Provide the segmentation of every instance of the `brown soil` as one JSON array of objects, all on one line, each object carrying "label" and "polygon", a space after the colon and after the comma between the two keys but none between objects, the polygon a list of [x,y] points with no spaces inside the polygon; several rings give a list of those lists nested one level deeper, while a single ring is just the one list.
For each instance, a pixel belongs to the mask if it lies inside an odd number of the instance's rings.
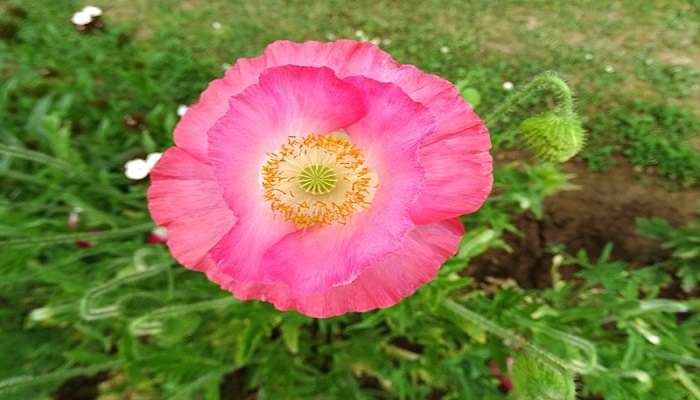
[{"label": "brown soil", "polygon": [[106,380],[108,376],[108,372],[104,371],[96,374],[93,376],[81,376],[70,379],[61,384],[54,394],[54,400],[88,400],[97,398],[99,391],[98,387],[100,383]]},{"label": "brown soil", "polygon": [[517,219],[516,224],[523,236],[507,235],[505,239],[513,249],[512,253],[499,250],[489,251],[472,261],[468,274],[483,282],[488,278],[513,279],[523,288],[542,288],[551,285],[550,273],[552,257],[546,250],[550,245],[564,244],[568,253],[575,253],[581,249],[587,251],[591,259],[597,257],[608,241],[614,244],[612,258],[625,260],[635,266],[644,265],[662,260],[666,255],[659,243],[639,236],[636,232],[636,218],[658,216],[666,219],[674,225],[683,225],[697,218],[695,214],[700,208],[700,192],[696,189],[670,192],[662,187],[663,183],[652,177],[637,173],[622,161],[612,170],[602,173],[589,172],[581,161],[573,161],[562,167],[565,171],[573,175],[572,182],[581,189],[561,192],[547,199],[544,206],[545,214],[543,220],[537,220],[529,213]]}]

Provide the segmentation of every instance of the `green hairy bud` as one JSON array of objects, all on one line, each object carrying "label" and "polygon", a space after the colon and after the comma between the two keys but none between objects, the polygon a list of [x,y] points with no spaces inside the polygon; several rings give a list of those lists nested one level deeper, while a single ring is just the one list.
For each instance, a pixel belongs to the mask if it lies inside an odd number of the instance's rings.
[{"label": "green hairy bud", "polygon": [[544,161],[565,162],[578,153],[583,147],[585,140],[585,134],[580,121],[574,109],[574,102],[573,95],[566,82],[553,72],[545,72],[537,76],[508,98],[484,119],[488,125],[493,124],[525,101],[545,91],[551,93],[557,104],[553,111],[543,113],[525,120],[520,127],[520,132],[524,137],[526,146],[539,158]]},{"label": "green hairy bud", "polygon": [[585,140],[585,134],[579,118],[574,113],[566,112],[559,114],[548,112],[526,119],[520,126],[520,131],[524,138],[526,146],[539,158],[545,161],[564,162],[568,160],[578,153],[583,147]]},{"label": "green hairy bud", "polygon": [[573,374],[569,371],[563,369],[553,364],[545,362],[528,352],[517,354],[514,361],[512,373],[512,379],[514,388],[513,395],[516,400],[575,400],[575,386]]}]

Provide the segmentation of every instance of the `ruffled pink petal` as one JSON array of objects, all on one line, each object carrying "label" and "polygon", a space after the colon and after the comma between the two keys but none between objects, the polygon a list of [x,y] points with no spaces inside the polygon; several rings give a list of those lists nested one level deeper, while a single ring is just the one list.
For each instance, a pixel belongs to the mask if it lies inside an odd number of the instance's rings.
[{"label": "ruffled pink petal", "polygon": [[417,160],[418,145],[423,137],[431,133],[434,125],[433,117],[424,106],[411,100],[406,94],[393,84],[383,83],[360,77],[352,77],[345,80],[358,88],[367,100],[368,109],[366,116],[344,130],[362,152],[370,170],[378,175],[378,188],[369,208],[354,215],[347,224],[326,226],[311,230],[293,232],[271,247],[264,255],[262,267],[265,271],[264,282],[280,282],[298,292],[307,293],[324,291],[333,286],[343,285],[353,280],[365,269],[377,263],[388,254],[399,249],[405,236],[414,226],[409,213],[410,207],[422,189],[423,170]]},{"label": "ruffled pink petal", "polygon": [[397,77],[396,84],[406,91],[412,98],[428,107],[436,117],[437,129],[421,143],[419,159],[426,171],[426,188],[413,206],[411,213],[416,223],[425,224],[474,212],[483,204],[492,188],[492,159],[490,153],[490,140],[487,128],[450,82],[436,76],[424,73],[412,66],[404,65]]},{"label": "ruffled pink petal", "polygon": [[178,147],[173,147],[165,152],[150,174],[151,182],[148,192],[148,202],[149,210],[156,224],[167,227],[168,231],[167,243],[172,253],[179,262],[188,267],[194,268],[208,252],[236,222],[236,218],[224,201],[211,167]]},{"label": "ruffled pink petal", "polygon": [[280,284],[242,283],[232,281],[217,271],[213,262],[201,264],[210,279],[218,283],[242,300],[261,300],[269,302],[282,311],[295,310],[310,317],[325,318],[339,315],[349,312],[364,312],[379,308],[389,307],[414,293],[417,288],[434,278],[442,264],[455,253],[464,231],[458,218],[433,224],[417,226],[407,235],[401,249],[365,271],[354,281],[346,285],[331,288],[323,293],[307,294],[300,294],[289,289],[286,285]]},{"label": "ruffled pink petal", "polygon": [[313,41],[309,41],[302,43],[298,43],[282,40],[271,43],[265,50],[264,54],[267,65],[295,65],[319,67],[323,66],[333,69],[337,76],[342,78],[350,76],[363,76],[383,82],[394,82],[394,78],[399,71],[400,65],[394,61],[390,55],[371,43],[343,39],[328,43]]},{"label": "ruffled pink petal", "polygon": [[232,94],[236,94],[236,88],[222,79],[218,79],[211,82],[208,87],[201,95],[199,100],[195,105],[191,106],[178,123],[174,131],[174,140],[177,146],[183,149],[201,161],[206,162],[207,158],[207,132],[211,127],[228,109],[228,100]]},{"label": "ruffled pink petal", "polygon": [[333,69],[339,77],[361,75],[375,80],[394,83],[407,93],[410,98],[424,105],[432,112],[436,121],[436,131],[421,145],[420,160],[426,170],[426,189],[413,207],[412,215],[417,223],[429,223],[473,212],[479,208],[490,192],[492,183],[489,133],[483,123],[450,82],[437,76],[425,73],[413,66],[397,64],[388,54],[371,43],[348,40],[341,40],[331,43],[324,43],[312,41],[301,43],[282,41],[272,43],[264,52],[268,63],[281,63],[297,65],[326,66]]},{"label": "ruffled pink petal", "polygon": [[[175,132],[175,140],[178,145],[202,160],[206,157],[207,142],[205,133],[226,110],[228,106],[226,99],[241,92],[245,88],[257,82],[260,75],[267,68],[284,65],[329,67],[340,77],[359,75],[383,82],[394,82],[413,99],[425,105],[435,116],[437,127],[431,138],[426,141],[420,155],[421,163],[427,166],[442,166],[432,171],[426,166],[426,189],[414,206],[412,213],[417,223],[426,223],[473,212],[483,203],[491,188],[491,159],[489,154],[490,144],[487,130],[468,104],[464,101],[451,83],[437,76],[424,73],[411,65],[399,65],[389,55],[371,43],[348,40],[340,40],[329,43],[310,41],[302,43],[279,41],[270,44],[261,56],[253,58],[242,58],[226,72],[225,78],[213,82],[203,94],[198,104],[192,107],[178,125]],[[455,163],[455,168],[444,168],[446,162]],[[444,185],[445,181],[460,182],[460,185]],[[477,174],[474,180],[469,179],[471,173]]]},{"label": "ruffled pink petal", "polygon": [[310,66],[320,67],[327,66],[334,70],[339,76],[366,75],[375,70],[373,78],[378,80],[389,81],[389,79],[382,79],[381,75],[385,73],[389,76],[398,66],[389,55],[370,43],[347,40],[341,40],[331,43],[307,42],[302,45],[288,41],[278,41],[269,45],[261,56],[250,58],[239,58],[232,67],[227,70],[224,78],[213,81],[200,97],[199,101],[188,110],[176,127],[174,134],[175,143],[201,160],[206,160],[208,142],[206,133],[228,109],[228,99],[238,94],[248,87],[257,83],[260,76],[267,68],[289,65]]},{"label": "ruffled pink petal", "polygon": [[[239,58],[232,67],[227,70],[224,78],[213,81],[202,94],[198,102],[190,108],[177,125],[174,134],[175,143],[201,160],[206,160],[208,141],[205,133],[228,109],[228,99],[238,94],[248,87],[257,83],[260,76],[267,68],[289,65],[310,66],[321,67],[326,66],[333,69],[342,76],[361,75],[368,71],[382,71],[391,66],[397,67],[390,56],[368,43],[349,40],[339,40],[330,47],[328,43],[312,42],[305,43],[300,54],[296,52],[297,47],[302,45],[287,41],[278,41],[270,44],[261,56],[250,58]],[[310,62],[299,62],[299,60],[307,60]]]},{"label": "ruffled pink petal", "polygon": [[486,199],[491,191],[493,179],[492,170],[492,159],[489,151],[470,151],[474,146],[478,146],[484,140],[488,141],[488,134],[469,136],[465,135],[449,137],[420,148],[420,161],[425,169],[425,189],[411,208],[411,215],[416,224],[423,224],[474,212],[479,209]]},{"label": "ruffled pink petal", "polygon": [[352,85],[339,80],[330,69],[292,66],[268,68],[260,77],[258,84],[251,86],[240,94],[230,99],[230,109],[209,131],[209,158],[214,168],[214,173],[223,191],[224,199],[239,218],[238,222],[212,250],[212,255],[222,269],[232,278],[240,281],[261,280],[266,274],[265,264],[260,263],[266,249],[296,228],[274,214],[264,197],[260,181],[261,168],[268,154],[277,151],[289,136],[305,136],[312,133],[323,134],[342,129],[365,115],[364,100],[361,93]]}]

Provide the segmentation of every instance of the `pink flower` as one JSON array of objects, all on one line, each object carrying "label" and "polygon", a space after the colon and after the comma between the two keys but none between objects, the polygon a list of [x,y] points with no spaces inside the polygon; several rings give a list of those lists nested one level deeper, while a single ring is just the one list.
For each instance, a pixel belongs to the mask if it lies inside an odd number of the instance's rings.
[{"label": "pink flower", "polygon": [[464,231],[458,216],[476,211],[488,196],[493,181],[489,134],[484,124],[448,81],[395,61],[372,43],[341,40],[332,43],[279,41],[272,43],[260,57],[239,59],[223,78],[213,81],[174,129],[175,147],[168,149],[151,172],[151,185],[148,192],[149,208],[156,223],[168,229],[168,245],[175,258],[187,267],[201,272],[242,300],[257,299],[269,302],[281,310],[295,310],[312,317],[329,317],[353,311],[363,311],[392,306],[434,277],[443,262],[454,254]]}]

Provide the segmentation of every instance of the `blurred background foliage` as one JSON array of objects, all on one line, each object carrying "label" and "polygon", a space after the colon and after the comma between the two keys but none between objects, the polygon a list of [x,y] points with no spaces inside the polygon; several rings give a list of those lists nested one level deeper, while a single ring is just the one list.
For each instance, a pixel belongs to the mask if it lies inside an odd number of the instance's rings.
[{"label": "blurred background foliage", "polygon": [[[60,0],[0,0],[0,399],[435,399],[570,398],[599,399],[700,399],[699,303],[700,233],[695,217],[700,171],[700,4],[697,0],[552,2],[546,1],[322,1],[229,1],[119,0],[94,2],[104,10],[101,27],[79,33],[69,20],[85,3]],[[497,164],[495,192],[480,211],[463,219],[468,231],[457,255],[446,263],[437,279],[394,308],[318,321],[256,302],[239,303],[200,275],[178,266],[162,244],[147,243],[152,226],[145,204],[146,181],[130,181],[124,175],[124,162],[169,147],[179,105],[195,102],[200,91],[238,57],[257,55],[273,39],[331,39],[343,37],[375,41],[399,60],[453,80],[479,113],[486,114],[537,72],[557,69],[573,86],[590,140],[582,155],[563,167],[538,163],[520,151],[515,128],[524,117],[551,107],[550,101],[535,101],[491,127]],[[75,225],[67,221],[76,208],[82,210]]]}]

